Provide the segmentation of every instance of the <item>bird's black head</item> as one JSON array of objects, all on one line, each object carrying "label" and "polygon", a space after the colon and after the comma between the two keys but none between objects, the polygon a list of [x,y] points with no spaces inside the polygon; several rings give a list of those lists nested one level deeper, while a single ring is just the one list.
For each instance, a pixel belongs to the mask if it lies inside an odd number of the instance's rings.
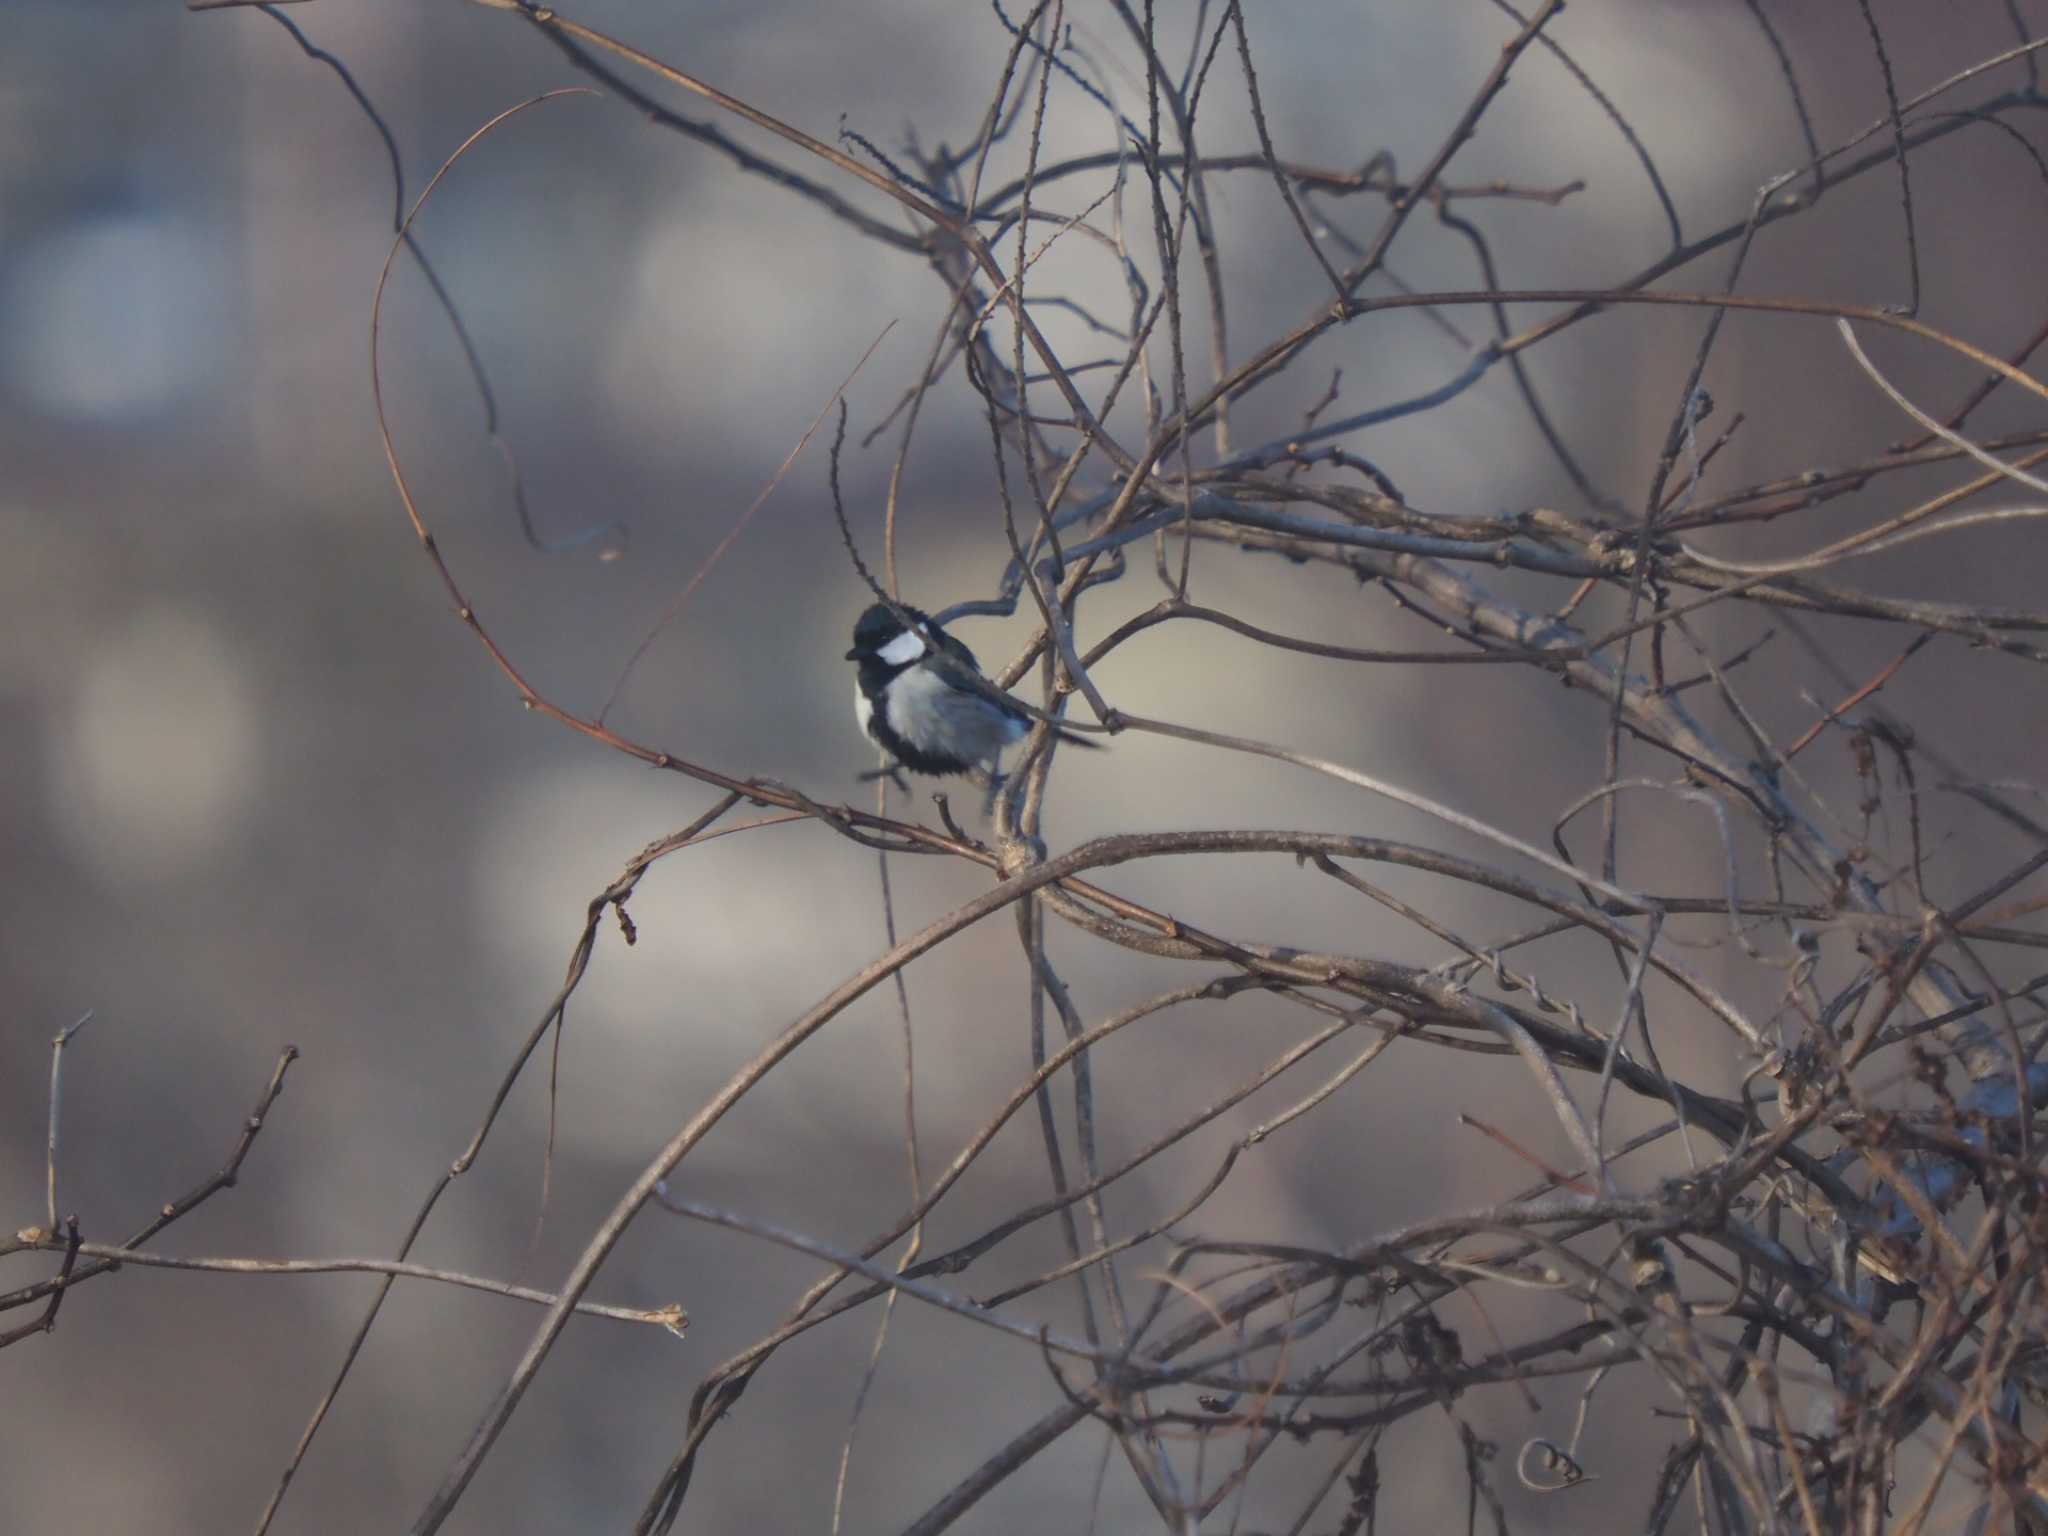
[{"label": "bird's black head", "polygon": [[[858,660],[876,655],[905,633],[905,625],[887,605],[877,601],[863,612],[854,626],[852,647],[846,654],[846,660]],[[917,609],[903,605],[903,612],[909,615],[922,627],[929,623],[927,616]]]}]

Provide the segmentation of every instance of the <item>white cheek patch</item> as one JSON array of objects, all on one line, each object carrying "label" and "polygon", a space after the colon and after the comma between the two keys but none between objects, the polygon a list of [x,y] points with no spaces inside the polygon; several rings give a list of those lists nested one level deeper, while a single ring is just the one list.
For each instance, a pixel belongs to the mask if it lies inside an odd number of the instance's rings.
[{"label": "white cheek patch", "polygon": [[922,636],[914,630],[906,630],[875,653],[881,661],[891,666],[903,666],[915,662],[926,654],[927,646]]}]

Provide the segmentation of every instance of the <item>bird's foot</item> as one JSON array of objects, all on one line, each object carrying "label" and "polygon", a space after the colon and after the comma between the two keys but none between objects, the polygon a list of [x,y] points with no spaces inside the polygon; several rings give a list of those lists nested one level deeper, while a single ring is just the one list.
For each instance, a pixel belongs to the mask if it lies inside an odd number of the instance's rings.
[{"label": "bird's foot", "polygon": [[909,796],[912,792],[910,785],[903,775],[900,765],[893,764],[888,767],[865,771],[858,775],[859,782],[868,783],[887,778],[903,795]]}]

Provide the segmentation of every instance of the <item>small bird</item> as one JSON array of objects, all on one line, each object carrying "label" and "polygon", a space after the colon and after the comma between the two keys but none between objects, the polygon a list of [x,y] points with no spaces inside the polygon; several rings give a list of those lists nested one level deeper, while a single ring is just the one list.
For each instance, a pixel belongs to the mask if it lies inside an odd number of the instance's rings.
[{"label": "small bird", "polygon": [[[987,683],[971,650],[916,607],[899,606],[915,623],[908,628],[886,603],[874,603],[860,615],[846,659],[857,663],[855,710],[860,727],[901,766],[926,775],[960,774],[986,762],[993,770],[1002,750],[1027,735],[1035,713]],[[1063,741],[1092,748],[1095,744],[1055,726]]]}]

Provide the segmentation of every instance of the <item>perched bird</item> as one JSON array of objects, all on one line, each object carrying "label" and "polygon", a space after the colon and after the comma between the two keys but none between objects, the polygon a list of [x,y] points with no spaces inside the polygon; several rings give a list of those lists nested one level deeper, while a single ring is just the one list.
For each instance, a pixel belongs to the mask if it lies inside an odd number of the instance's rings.
[{"label": "perched bird", "polygon": [[[899,605],[915,624],[908,628],[887,604],[875,603],[859,616],[846,659],[857,662],[856,717],[862,729],[903,767],[929,776],[964,773],[981,763],[993,768],[1003,749],[1025,737],[1036,713],[986,682],[971,650],[917,608]],[[1055,726],[1063,740],[1088,748],[1096,745]]]}]

